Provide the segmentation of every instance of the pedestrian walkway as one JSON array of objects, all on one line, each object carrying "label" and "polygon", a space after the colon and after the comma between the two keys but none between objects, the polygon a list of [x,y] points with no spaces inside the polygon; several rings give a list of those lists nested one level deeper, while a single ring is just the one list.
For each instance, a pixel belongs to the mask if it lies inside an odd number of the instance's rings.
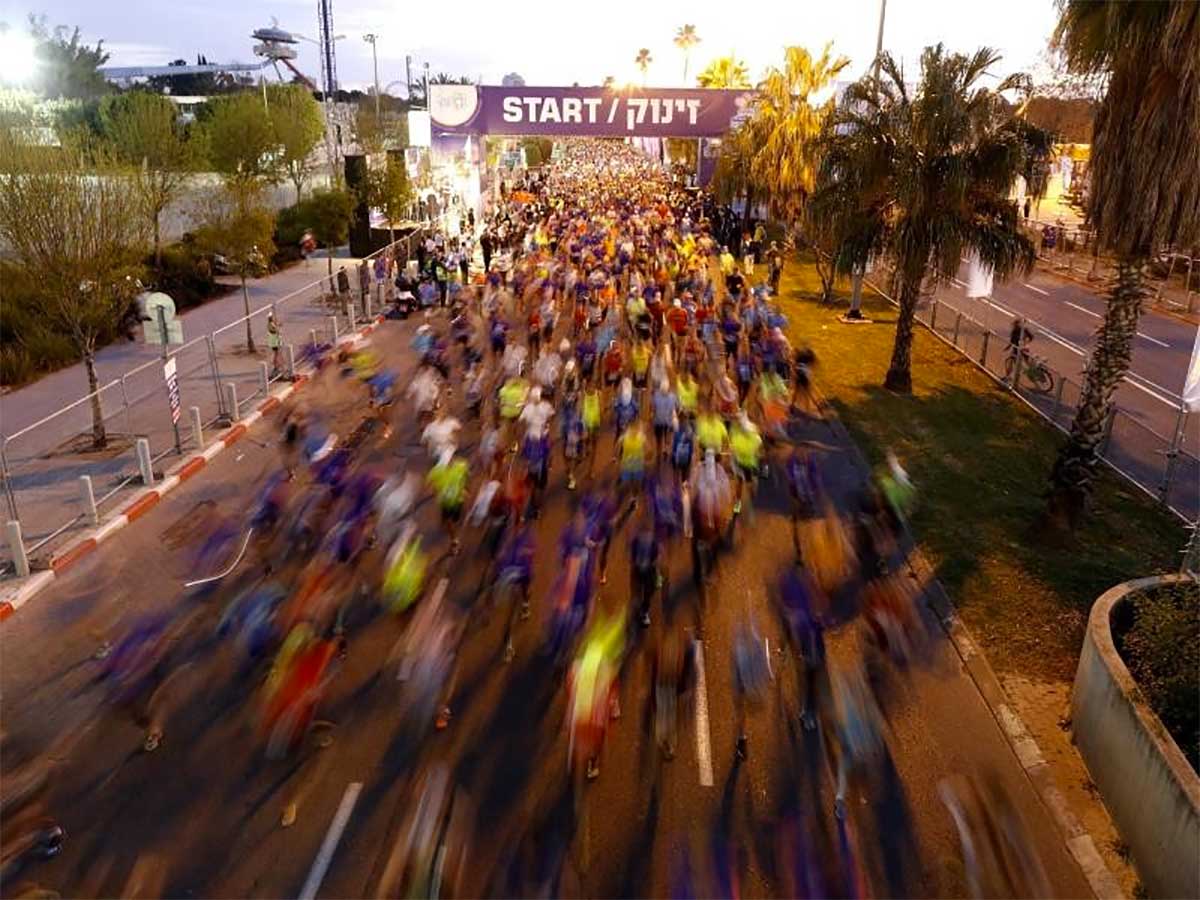
[{"label": "pedestrian walkway", "polygon": [[[348,256],[335,256],[330,283],[328,259],[319,256],[248,283],[245,301],[237,281],[223,278],[223,283],[238,285],[228,294],[182,314],[184,344],[169,348],[175,364],[180,417],[173,423],[161,346],[138,341],[114,343],[96,353],[99,390],[94,402],[88,398],[86,374],[82,363],[64,368],[0,397],[7,520],[20,520],[25,544],[43,556],[85,524],[82,477],[88,476],[101,516],[141,484],[135,443],[146,438],[156,468],[166,468],[179,453],[198,448],[189,411],[197,409],[204,431],[234,418],[265,391],[263,381],[274,382],[286,375],[286,346],[302,347],[315,333],[327,340],[336,320],[343,331],[366,314],[355,269],[362,261]],[[102,451],[92,448],[93,407],[99,405],[109,441]],[[282,344],[277,358],[268,346],[267,313],[274,308]],[[337,294],[337,272],[348,270],[349,294]],[[11,550],[6,541],[0,553],[0,566],[11,567]],[[255,348],[253,353],[247,351],[246,301]]]}]

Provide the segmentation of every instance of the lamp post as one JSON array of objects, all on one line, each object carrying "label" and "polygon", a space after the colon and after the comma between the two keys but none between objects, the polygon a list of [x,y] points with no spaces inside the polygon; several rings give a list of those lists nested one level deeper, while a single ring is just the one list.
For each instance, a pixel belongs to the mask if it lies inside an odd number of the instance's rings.
[{"label": "lamp post", "polygon": [[371,33],[363,34],[363,40],[371,44],[372,50],[374,78],[375,108],[376,122],[380,122],[380,90],[378,70],[377,47],[377,43],[378,35]]},{"label": "lamp post", "polygon": [[424,72],[424,84],[426,107],[427,112],[430,108],[429,83],[429,62],[427,61],[423,64]]}]

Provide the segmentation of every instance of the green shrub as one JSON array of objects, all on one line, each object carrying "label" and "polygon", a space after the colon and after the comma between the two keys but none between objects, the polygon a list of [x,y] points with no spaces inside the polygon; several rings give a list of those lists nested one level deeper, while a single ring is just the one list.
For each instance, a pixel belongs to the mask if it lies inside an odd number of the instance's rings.
[{"label": "green shrub", "polygon": [[[169,245],[162,249],[161,267],[153,276],[155,289],[170,295],[175,302],[178,311],[198,305],[211,298],[227,291],[216,282],[210,261],[207,256],[186,241]],[[148,269],[153,269],[153,258],[149,257],[146,264]]]},{"label": "green shrub", "polygon": [[309,226],[306,221],[307,211],[303,202],[279,210],[276,216],[275,235],[275,243],[277,248],[292,247],[298,246],[305,232]]},{"label": "green shrub", "polygon": [[1194,769],[1200,770],[1200,587],[1193,582],[1160,588],[1137,596],[1132,601],[1132,622],[1119,639],[1119,649],[1132,675],[1152,708],[1189,760]]}]

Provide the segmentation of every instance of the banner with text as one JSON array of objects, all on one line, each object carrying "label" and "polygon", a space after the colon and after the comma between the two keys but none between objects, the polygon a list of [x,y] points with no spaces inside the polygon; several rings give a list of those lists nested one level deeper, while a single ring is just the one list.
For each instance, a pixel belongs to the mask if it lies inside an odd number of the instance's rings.
[{"label": "banner with text", "polygon": [[465,85],[430,85],[430,112],[434,129],[447,132],[503,135],[625,137],[717,137],[726,133],[734,122],[744,118],[754,97],[753,91],[702,89],[638,89],[505,87]]}]

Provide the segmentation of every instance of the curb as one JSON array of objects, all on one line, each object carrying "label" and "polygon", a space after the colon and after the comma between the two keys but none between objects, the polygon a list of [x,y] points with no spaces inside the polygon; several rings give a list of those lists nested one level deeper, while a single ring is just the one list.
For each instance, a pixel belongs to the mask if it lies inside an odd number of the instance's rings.
[{"label": "curb", "polygon": [[[909,563],[911,574],[927,587],[930,597],[930,606],[960,659],[966,671],[998,724],[1018,762],[1050,814],[1068,849],[1098,900],[1124,900],[1125,896],[1118,881],[1100,855],[1093,838],[1070,810],[1037,743],[1011,706],[1000,682],[985,655],[961,618],[906,525],[904,530],[911,548]],[[869,472],[870,466],[862,451],[823,394],[814,385],[813,392],[831,427],[840,432],[858,463]]]},{"label": "curb", "polygon": [[[167,494],[200,472],[210,461],[239,440],[266,415],[280,406],[282,402],[312,380],[312,372],[296,373],[293,381],[282,390],[261,402],[255,410],[235,423],[207,447],[191,455],[172,467],[158,484],[139,493],[118,509],[117,513],[78,540],[52,555],[48,568],[16,582],[0,593],[0,623],[10,617],[34,596],[42,591],[58,576],[89,555],[116,533],[148,512]],[[339,339],[337,347],[342,349],[359,344],[385,320],[381,314],[367,325]]]}]

